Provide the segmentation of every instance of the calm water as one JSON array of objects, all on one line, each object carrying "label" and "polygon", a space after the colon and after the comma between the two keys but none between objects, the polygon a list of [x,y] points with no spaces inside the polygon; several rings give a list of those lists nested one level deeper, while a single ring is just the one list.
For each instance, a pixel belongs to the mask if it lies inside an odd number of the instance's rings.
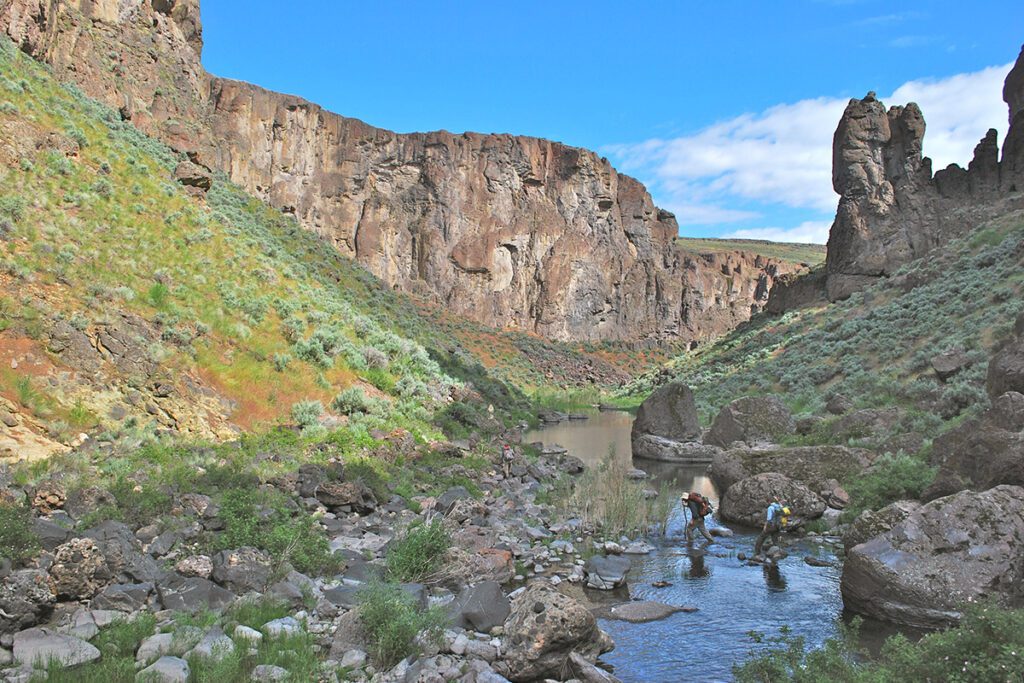
[{"label": "calm water", "polygon": [[[630,597],[681,606],[696,606],[699,612],[677,614],[661,621],[641,625],[601,619],[601,626],[615,638],[616,649],[602,658],[615,666],[615,674],[627,683],[667,683],[675,681],[729,681],[733,664],[744,660],[753,645],[747,633],[754,629],[774,636],[783,625],[815,646],[836,633],[843,612],[839,590],[840,568],[813,568],[803,562],[805,554],[832,560],[836,559],[827,547],[804,543],[789,546],[790,556],[774,571],[747,566],[736,559],[736,552],[751,554],[755,534],[738,530],[733,538],[719,539],[706,550],[688,550],[682,538],[684,523],[678,504],[663,537],[649,539],[658,548],[648,556],[636,557],[629,578]],[[632,416],[622,411],[595,414],[590,420],[564,423],[525,435],[526,440],[560,444],[589,465],[599,462],[613,445],[616,457],[631,460],[629,438]],[[717,505],[718,496],[704,466],[685,467],[637,459],[633,464],[662,482],[676,481],[673,491],[694,490],[707,494]],[[673,586],[658,589],[651,586],[654,581],[669,581]],[[718,523],[708,518],[709,529]]]}]

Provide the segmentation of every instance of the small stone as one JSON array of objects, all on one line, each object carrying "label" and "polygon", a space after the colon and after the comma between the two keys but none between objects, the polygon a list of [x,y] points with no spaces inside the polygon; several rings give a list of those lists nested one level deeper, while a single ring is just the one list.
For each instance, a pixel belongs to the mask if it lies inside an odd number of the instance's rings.
[{"label": "small stone", "polygon": [[173,634],[169,633],[160,633],[149,637],[142,641],[136,654],[136,661],[146,665],[173,651]]},{"label": "small stone", "polygon": [[367,653],[361,650],[354,649],[346,652],[341,659],[340,666],[352,670],[360,669],[366,664],[368,657]]},{"label": "small stone", "polygon": [[236,639],[241,639],[251,643],[259,643],[263,638],[263,634],[260,632],[247,626],[239,624],[234,630],[234,635]]},{"label": "small stone", "polygon": [[290,673],[284,668],[272,665],[258,665],[253,669],[251,680],[260,683],[273,683],[288,680]]},{"label": "small stone", "polygon": [[262,626],[262,630],[269,638],[275,638],[289,636],[298,634],[301,630],[301,625],[294,617],[285,617],[268,622]]}]

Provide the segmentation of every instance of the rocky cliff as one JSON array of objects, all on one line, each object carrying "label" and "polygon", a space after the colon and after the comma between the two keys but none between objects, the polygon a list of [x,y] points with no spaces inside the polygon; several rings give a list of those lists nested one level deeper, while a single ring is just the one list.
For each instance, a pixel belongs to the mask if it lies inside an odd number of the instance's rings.
[{"label": "rocky cliff", "polygon": [[926,126],[924,118],[917,104],[887,108],[870,93],[863,100],[851,100],[835,132],[833,152],[833,186],[841,198],[828,243],[827,294],[833,300],[844,297],[949,240],[972,230],[978,223],[1024,205],[1024,49],[1007,78],[1003,96],[1010,109],[1010,128],[1001,155],[995,129],[990,130],[975,148],[974,157],[966,169],[954,164],[933,174],[930,159],[921,155]]},{"label": "rocky cliff", "polygon": [[687,256],[672,245],[678,227],[672,215],[655,207],[647,190],[594,153],[547,140],[506,135],[432,133],[401,135],[331,113],[302,99],[211,76],[201,67],[202,31],[197,0],[0,0],[0,25],[24,51],[52,65],[59,77],[72,81],[140,127],[296,217],[389,284],[485,324],[528,331],[561,340],[701,339],[715,335],[746,319],[764,304],[775,277],[797,267],[750,254]]}]

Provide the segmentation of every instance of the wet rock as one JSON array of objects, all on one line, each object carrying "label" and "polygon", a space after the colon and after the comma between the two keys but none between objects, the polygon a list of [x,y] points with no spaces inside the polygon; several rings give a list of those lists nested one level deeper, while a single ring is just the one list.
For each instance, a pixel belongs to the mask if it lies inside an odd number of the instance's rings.
[{"label": "wet rock", "polygon": [[612,590],[626,584],[626,576],[631,567],[631,562],[629,558],[620,556],[600,556],[596,555],[589,558],[584,566],[587,587],[602,590]]},{"label": "wet rock", "polygon": [[212,560],[213,569],[210,577],[217,583],[237,594],[243,594],[251,591],[256,592],[262,592],[266,587],[271,575],[272,565],[270,557],[265,553],[255,548],[249,547],[243,547],[238,549],[221,551],[214,556]]},{"label": "wet rock", "polygon": [[738,441],[750,444],[774,443],[782,437],[795,432],[795,421],[788,408],[776,396],[751,396],[738,399],[725,406],[716,417],[709,432],[704,439],[705,443],[725,448]]},{"label": "wet rock", "polygon": [[511,605],[500,585],[494,581],[487,581],[465,588],[460,592],[450,610],[455,625],[465,628],[472,628],[477,631],[486,633],[495,627],[503,624],[510,613]]},{"label": "wet rock", "polygon": [[146,683],[188,683],[191,673],[188,662],[181,658],[169,656],[163,656],[150,666],[141,670],[137,676],[137,680]]},{"label": "wet rock", "polygon": [[638,601],[612,607],[603,614],[606,618],[634,623],[643,623],[661,620],[679,612],[688,611],[694,611],[694,608],[677,607],[654,601]]},{"label": "wet rock", "polygon": [[571,652],[569,658],[569,667],[573,674],[574,679],[578,680],[582,683],[621,683],[619,679],[607,671],[597,666],[593,663],[587,660],[576,652]]},{"label": "wet rock", "polygon": [[807,565],[815,567],[830,567],[835,565],[833,563],[813,556],[806,556],[802,559]]},{"label": "wet rock", "polygon": [[792,518],[813,519],[820,517],[826,508],[824,501],[816,494],[805,486],[779,474],[769,472],[748,477],[731,486],[721,500],[719,514],[726,521],[738,523],[753,527],[761,526],[764,521],[767,508],[775,495],[779,496],[791,507]]},{"label": "wet rock", "polygon": [[699,419],[692,390],[682,382],[671,382],[654,391],[640,406],[632,427],[632,436],[634,440],[643,435],[652,435],[676,441],[692,441],[697,439],[701,433]]},{"label": "wet rock", "polygon": [[208,580],[197,577],[183,577],[175,575],[161,583],[157,584],[158,593],[164,609],[187,612],[192,613],[206,609],[216,611],[226,608],[235,600],[236,595]]},{"label": "wet rock", "polygon": [[850,549],[844,565],[841,587],[845,607],[871,617],[924,628],[948,626],[959,621],[961,605],[986,598],[1008,606],[1020,603],[1024,569],[1020,561],[1024,551],[1024,487],[1003,485],[980,493],[965,491],[927,503],[912,512],[888,531]]},{"label": "wet rock", "polygon": [[0,634],[9,634],[39,624],[52,613],[56,599],[50,587],[49,576],[45,571],[36,569],[27,569],[14,572],[0,580]]},{"label": "wet rock", "polygon": [[511,613],[504,626],[505,638],[504,661],[507,667],[507,678],[515,683],[547,678],[562,678],[564,664],[571,652],[578,653],[585,661],[592,662],[602,653],[615,647],[609,636],[599,629],[596,618],[584,605],[543,583],[537,583],[529,586],[513,600]]},{"label": "wet rock", "polygon": [[102,577],[105,572],[106,564],[105,558],[95,541],[89,538],[78,538],[67,542],[56,549],[49,571],[52,591],[59,598],[77,600],[91,598],[104,584]]},{"label": "wet rock", "polygon": [[18,633],[14,636],[13,647],[13,654],[15,662],[47,669],[53,662],[67,667],[71,667],[95,661],[100,658],[100,651],[89,643],[76,637],[60,634],[45,628],[32,628]]},{"label": "wet rock", "polygon": [[717,526],[709,529],[709,532],[713,537],[730,538],[734,537],[734,531],[726,527]]}]

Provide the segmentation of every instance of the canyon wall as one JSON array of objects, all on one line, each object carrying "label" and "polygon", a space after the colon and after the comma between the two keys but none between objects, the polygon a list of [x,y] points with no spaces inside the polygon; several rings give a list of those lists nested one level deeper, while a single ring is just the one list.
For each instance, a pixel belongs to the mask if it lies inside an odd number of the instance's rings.
[{"label": "canyon wall", "polygon": [[0,25],[24,51],[52,65],[57,75],[117,110],[126,119],[207,167],[225,172],[235,182],[298,219],[390,285],[487,325],[524,330],[562,341],[705,339],[726,331],[764,305],[775,277],[799,267],[747,254],[690,256],[673,245],[678,228],[673,214],[657,209],[645,188],[593,152],[542,139],[507,135],[431,133],[398,134],[331,113],[305,100],[207,74],[201,65],[202,31],[198,0],[0,0]]}]

